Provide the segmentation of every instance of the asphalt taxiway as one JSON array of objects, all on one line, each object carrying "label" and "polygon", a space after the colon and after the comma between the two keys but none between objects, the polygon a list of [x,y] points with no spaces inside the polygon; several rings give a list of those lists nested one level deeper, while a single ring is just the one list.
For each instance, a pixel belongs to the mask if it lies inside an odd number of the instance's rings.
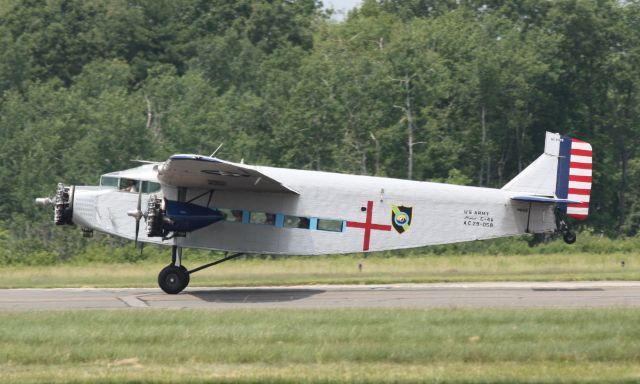
[{"label": "asphalt taxiway", "polygon": [[0,310],[25,310],[151,308],[184,309],[273,308],[464,308],[577,308],[602,307],[640,307],[640,282],[611,281],[607,282],[556,282],[546,283],[516,282],[494,283],[464,283],[376,285],[319,285],[276,287],[238,287],[230,288],[192,287],[177,295],[168,295],[156,288],[65,288],[43,289],[0,289]]}]

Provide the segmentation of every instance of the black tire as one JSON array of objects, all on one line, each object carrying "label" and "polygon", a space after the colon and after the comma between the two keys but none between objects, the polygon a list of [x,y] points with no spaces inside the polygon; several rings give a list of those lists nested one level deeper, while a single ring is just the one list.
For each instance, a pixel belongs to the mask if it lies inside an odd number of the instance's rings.
[{"label": "black tire", "polygon": [[158,284],[163,291],[168,294],[178,294],[188,286],[190,279],[189,273],[184,266],[177,267],[173,265],[169,265],[160,271],[158,278]]},{"label": "black tire", "polygon": [[568,231],[563,234],[563,238],[566,244],[572,244],[576,242],[577,237],[575,233],[571,231]]}]

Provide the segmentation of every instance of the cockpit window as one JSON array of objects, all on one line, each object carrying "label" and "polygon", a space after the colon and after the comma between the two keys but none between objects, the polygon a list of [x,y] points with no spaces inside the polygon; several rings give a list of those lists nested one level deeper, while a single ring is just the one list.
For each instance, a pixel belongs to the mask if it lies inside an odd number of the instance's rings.
[{"label": "cockpit window", "polygon": [[145,193],[153,193],[158,192],[161,188],[160,184],[155,182],[147,181],[143,181],[142,184],[142,192]]},{"label": "cockpit window", "polygon": [[102,176],[100,182],[100,186],[117,188],[118,186],[118,177]]},{"label": "cockpit window", "polygon": [[121,178],[119,184],[119,190],[124,191],[138,193],[142,187],[142,193],[154,193],[160,191],[161,187],[159,183],[148,181],[142,181],[133,179]]},{"label": "cockpit window", "polygon": [[119,190],[123,191],[132,192],[136,192],[136,194],[139,190],[139,183],[141,183],[137,180],[122,178],[120,181],[119,186]]}]

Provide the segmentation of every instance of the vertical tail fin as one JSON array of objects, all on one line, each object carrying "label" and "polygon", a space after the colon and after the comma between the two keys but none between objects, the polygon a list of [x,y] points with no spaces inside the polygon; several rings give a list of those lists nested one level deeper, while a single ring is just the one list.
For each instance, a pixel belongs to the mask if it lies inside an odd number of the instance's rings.
[{"label": "vertical tail fin", "polygon": [[558,165],[556,196],[580,202],[560,207],[569,217],[580,220],[585,220],[588,215],[590,196],[592,181],[592,148],[590,144],[580,140],[567,137],[563,137],[560,146],[560,155]]},{"label": "vertical tail fin", "polygon": [[571,138],[555,133],[546,132],[545,149],[543,154],[501,189],[517,192],[525,193],[529,195],[550,198],[570,200],[578,203],[560,204],[560,209],[574,219],[583,220],[587,218],[588,212],[592,179],[592,148],[590,144],[580,140]]}]

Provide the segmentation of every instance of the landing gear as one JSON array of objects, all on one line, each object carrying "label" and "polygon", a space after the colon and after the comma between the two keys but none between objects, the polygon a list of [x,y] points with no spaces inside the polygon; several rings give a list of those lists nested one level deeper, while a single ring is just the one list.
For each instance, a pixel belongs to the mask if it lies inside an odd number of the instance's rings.
[{"label": "landing gear", "polygon": [[190,279],[190,275],[186,268],[182,266],[178,267],[174,265],[169,265],[160,272],[158,278],[158,282],[161,289],[168,294],[176,294],[182,291],[188,286]]},{"label": "landing gear", "polygon": [[561,233],[566,244],[572,244],[576,242],[577,237],[575,232],[571,230],[568,224],[566,223],[560,210],[558,209],[556,212],[558,231]]},{"label": "landing gear", "polygon": [[190,272],[181,264],[182,258],[182,248],[177,246],[172,246],[172,263],[161,270],[161,271],[158,277],[158,283],[160,287],[165,293],[172,294],[177,294],[186,288],[190,281]]},{"label": "landing gear", "polygon": [[178,246],[172,246],[172,263],[163,269],[158,276],[158,284],[163,291],[168,294],[178,294],[187,287],[190,281],[190,275],[194,273],[240,256],[245,253],[237,253],[229,256],[225,252],[225,256],[221,259],[190,270],[187,270],[182,264],[182,248]]},{"label": "landing gear", "polygon": [[567,231],[563,233],[563,239],[567,244],[571,244],[575,243],[577,238],[575,233],[573,231],[567,230]]}]

